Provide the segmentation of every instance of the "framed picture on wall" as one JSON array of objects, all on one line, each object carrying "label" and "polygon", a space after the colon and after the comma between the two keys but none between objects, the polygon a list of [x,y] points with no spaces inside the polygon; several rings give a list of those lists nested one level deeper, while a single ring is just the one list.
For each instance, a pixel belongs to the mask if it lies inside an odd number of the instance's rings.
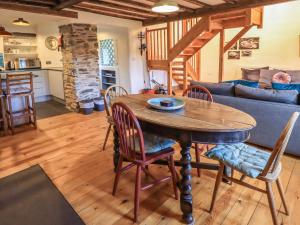
[{"label": "framed picture on wall", "polygon": [[115,66],[118,64],[117,61],[117,49],[116,40],[110,39],[106,39],[104,40],[100,40],[100,60],[101,66]]},{"label": "framed picture on wall", "polygon": [[240,51],[228,51],[228,59],[240,59]]},{"label": "framed picture on wall", "polygon": [[241,38],[239,41],[239,49],[244,50],[259,49],[260,43],[260,38],[258,37],[250,37],[248,38]]},{"label": "framed picture on wall", "polygon": [[245,50],[241,51],[241,56],[244,57],[251,57],[252,55],[252,51],[250,50]]}]

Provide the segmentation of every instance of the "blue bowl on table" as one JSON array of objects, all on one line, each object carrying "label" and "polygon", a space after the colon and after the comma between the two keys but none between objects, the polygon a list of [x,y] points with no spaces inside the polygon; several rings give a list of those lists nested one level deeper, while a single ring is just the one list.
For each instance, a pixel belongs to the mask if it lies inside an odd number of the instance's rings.
[{"label": "blue bowl on table", "polygon": [[183,100],[175,98],[166,97],[163,97],[159,98],[152,98],[147,101],[148,105],[156,109],[170,111],[180,109],[184,107],[185,103]]}]

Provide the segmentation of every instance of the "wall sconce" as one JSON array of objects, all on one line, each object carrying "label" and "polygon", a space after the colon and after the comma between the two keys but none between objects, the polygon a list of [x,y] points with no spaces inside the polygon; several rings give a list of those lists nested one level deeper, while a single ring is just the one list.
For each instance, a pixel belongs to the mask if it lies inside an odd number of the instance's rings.
[{"label": "wall sconce", "polygon": [[145,33],[143,32],[139,32],[138,37],[138,38],[140,41],[140,46],[139,48],[141,56],[143,55],[143,53],[147,48],[146,43],[144,43],[145,37]]}]

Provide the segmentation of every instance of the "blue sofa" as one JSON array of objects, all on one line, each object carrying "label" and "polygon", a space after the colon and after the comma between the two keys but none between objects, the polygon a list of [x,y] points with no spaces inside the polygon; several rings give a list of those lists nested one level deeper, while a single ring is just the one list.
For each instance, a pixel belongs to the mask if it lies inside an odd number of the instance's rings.
[{"label": "blue sofa", "polygon": [[[296,105],[290,104],[273,102],[250,99],[242,98],[231,96],[213,95],[215,102],[222,104],[227,105],[245,112],[249,114],[255,118],[257,122],[257,126],[251,132],[251,136],[248,142],[251,143],[272,149],[274,146],[280,134],[293,112],[297,111],[300,112],[300,105]],[[290,141],[285,152],[296,156],[300,156],[300,120],[298,120],[293,131]]]},{"label": "blue sofa", "polygon": [[[251,136],[248,142],[254,144],[272,149],[293,112],[300,112],[299,97],[298,91],[282,91],[270,90],[268,91],[263,89],[247,87],[243,85],[236,85],[233,83],[211,83],[195,81],[191,81],[191,85],[200,85],[206,87],[213,95],[214,101],[221,104],[227,105],[245,112],[255,118],[257,122],[257,126],[251,131]],[[300,118],[296,123],[289,143],[285,152],[296,156],[300,156]]]}]

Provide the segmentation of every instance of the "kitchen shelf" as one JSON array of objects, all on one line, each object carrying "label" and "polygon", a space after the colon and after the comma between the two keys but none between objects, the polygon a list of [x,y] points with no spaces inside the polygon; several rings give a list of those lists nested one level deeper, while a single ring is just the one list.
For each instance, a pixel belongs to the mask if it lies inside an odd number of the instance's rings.
[{"label": "kitchen shelf", "polygon": [[10,55],[36,55],[39,53],[5,53],[3,54]]},{"label": "kitchen shelf", "polygon": [[34,48],[32,47],[36,48],[38,46],[36,45],[16,45],[8,44],[4,44],[4,47],[25,47],[26,48],[31,47]]},{"label": "kitchen shelf", "polygon": [[106,69],[101,69],[102,86],[102,89],[106,90],[108,88],[113,85],[116,85],[116,70]]},{"label": "kitchen shelf", "polygon": [[101,82],[104,84],[111,85],[115,85],[115,83]]},{"label": "kitchen shelf", "polygon": [[102,77],[112,78],[116,79],[117,78],[111,75],[102,75]]}]

